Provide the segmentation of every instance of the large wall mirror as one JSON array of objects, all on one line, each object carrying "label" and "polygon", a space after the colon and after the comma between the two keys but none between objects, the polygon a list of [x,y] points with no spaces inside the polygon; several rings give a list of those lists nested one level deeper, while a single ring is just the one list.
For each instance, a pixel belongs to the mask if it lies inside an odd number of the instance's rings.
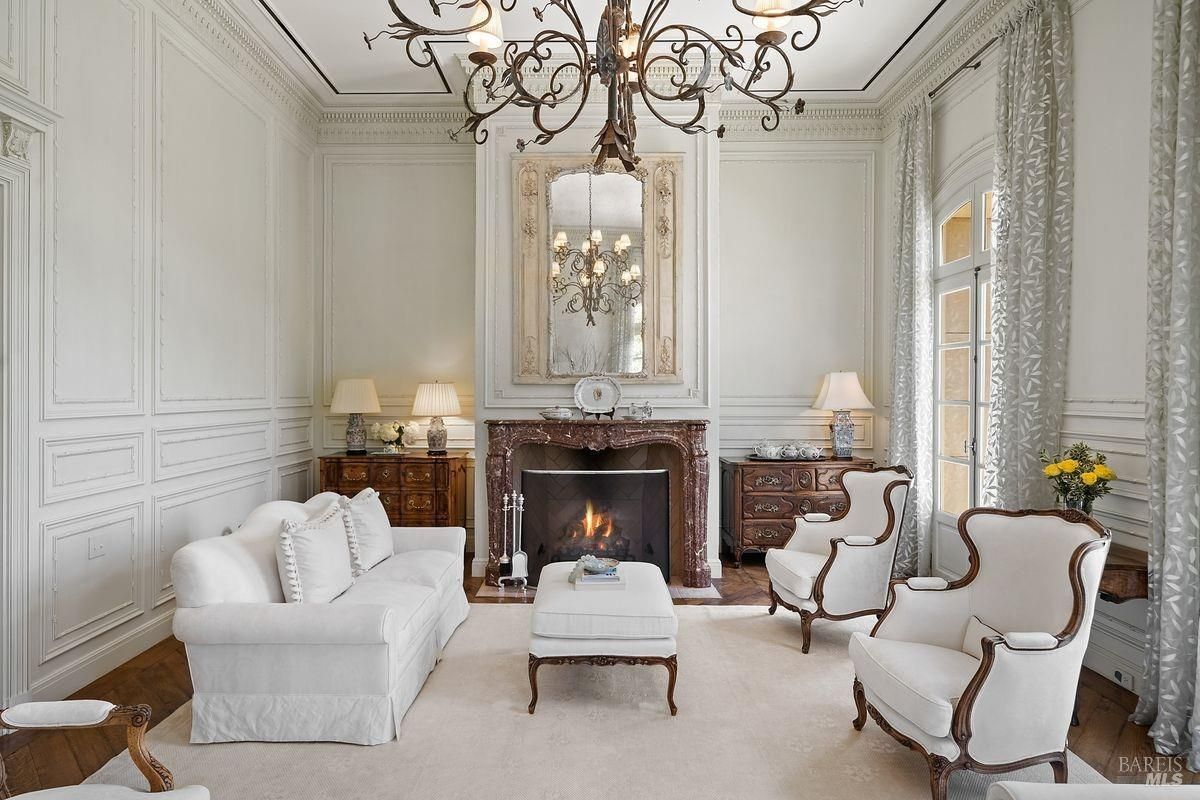
[{"label": "large wall mirror", "polygon": [[518,312],[514,378],[519,383],[573,382],[581,376],[604,373],[632,382],[677,382],[676,333],[678,268],[677,247],[679,212],[676,194],[680,160],[671,156],[647,156],[633,174],[619,168],[595,172],[585,157],[519,157],[515,166]]}]

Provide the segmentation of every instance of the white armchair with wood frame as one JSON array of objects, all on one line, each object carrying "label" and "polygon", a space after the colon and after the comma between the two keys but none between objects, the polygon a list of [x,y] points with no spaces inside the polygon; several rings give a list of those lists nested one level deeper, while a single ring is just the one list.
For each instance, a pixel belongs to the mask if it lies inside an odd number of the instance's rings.
[{"label": "white armchair with wood frame", "polygon": [[1067,781],[1066,740],[1110,535],[1096,520],[1077,511],[972,509],[959,516],[958,531],[969,552],[969,571],[951,584],[940,578],[916,578],[892,582],[886,610],[870,635],[856,631],[848,647],[855,671],[853,691],[858,714],[853,726],[860,731],[869,715],[893,738],[922,754],[928,762],[933,800],[946,799],[951,773],[962,769],[995,774],[1045,763],[1051,764],[1056,783]]},{"label": "white armchair with wood frame", "polygon": [[[23,703],[0,711],[0,729],[24,731],[74,730],[118,726],[125,728],[127,747],[134,764],[147,780],[149,791],[164,800],[209,800],[211,794],[202,786],[174,787],[172,774],[148,752],[145,746],[145,734],[149,726],[152,711],[148,705],[118,706],[102,700],[68,700],[60,701]],[[103,784],[90,784],[46,789],[19,795],[23,798],[43,800],[131,800],[144,797],[146,793],[128,787]],[[5,779],[5,770],[0,760],[0,798],[11,797]]]},{"label": "white armchair with wood frame", "polygon": [[905,466],[892,466],[873,469],[847,469],[840,478],[848,498],[846,510],[836,518],[825,514],[807,514],[796,518],[796,531],[783,548],[768,551],[765,561],[770,580],[771,615],[780,605],[801,615],[804,654],[810,652],[812,622],[816,619],[842,620],[883,613],[912,476]]}]

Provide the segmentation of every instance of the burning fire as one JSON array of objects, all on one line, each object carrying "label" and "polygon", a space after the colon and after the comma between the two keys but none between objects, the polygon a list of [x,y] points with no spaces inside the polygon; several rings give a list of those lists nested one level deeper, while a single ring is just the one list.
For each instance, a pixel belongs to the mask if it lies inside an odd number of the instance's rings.
[{"label": "burning fire", "polygon": [[572,529],[572,538],[582,536],[586,538],[610,538],[613,533],[613,524],[612,515],[597,512],[589,499],[586,504],[585,513],[580,525]]}]

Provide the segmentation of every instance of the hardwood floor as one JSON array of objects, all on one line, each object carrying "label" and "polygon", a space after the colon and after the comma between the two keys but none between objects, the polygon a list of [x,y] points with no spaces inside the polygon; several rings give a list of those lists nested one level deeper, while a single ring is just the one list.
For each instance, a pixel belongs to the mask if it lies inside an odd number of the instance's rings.
[{"label": "hardwood floor", "polygon": [[[0,753],[7,769],[9,789],[18,794],[44,788],[76,784],[124,749],[123,735],[117,729],[103,729],[39,733],[20,732],[0,738]],[[1130,759],[1156,756],[1146,737],[1146,728],[1127,722],[1137,697],[1085,668],[1079,691],[1080,725],[1069,732],[1069,748],[1113,782],[1144,782],[1145,776],[1129,770]],[[73,697],[105,699],[118,704],[148,703],[153,707],[155,721],[165,719],[191,697],[192,689],[183,645],[173,638],[168,638],[76,693]],[[767,576],[760,556],[748,555],[742,569],[726,568],[718,585],[722,598],[677,600],[684,605],[768,605]],[[473,597],[482,580],[467,577],[467,590],[472,602],[522,602],[512,599]],[[1200,775],[1186,772],[1181,775],[1184,783],[1200,783]]]}]

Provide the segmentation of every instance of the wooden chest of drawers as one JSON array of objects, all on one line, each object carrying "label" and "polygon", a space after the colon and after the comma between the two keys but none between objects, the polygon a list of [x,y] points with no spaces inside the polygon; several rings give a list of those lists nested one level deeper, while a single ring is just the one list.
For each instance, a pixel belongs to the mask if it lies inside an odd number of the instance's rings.
[{"label": "wooden chest of drawers", "polygon": [[738,567],[744,551],[763,551],[784,545],[794,531],[794,517],[815,512],[836,515],[846,511],[847,499],[840,480],[842,472],[849,468],[872,468],[875,462],[868,460],[835,460],[782,462],[774,463],[743,459],[721,459],[722,536]]},{"label": "wooden chest of drawers", "polygon": [[394,526],[466,526],[466,474],[471,461],[467,455],[451,453],[445,456],[430,456],[424,453],[399,454],[370,454],[363,456],[328,456],[320,458],[321,491],[331,491],[350,496],[369,486],[377,490]]}]

